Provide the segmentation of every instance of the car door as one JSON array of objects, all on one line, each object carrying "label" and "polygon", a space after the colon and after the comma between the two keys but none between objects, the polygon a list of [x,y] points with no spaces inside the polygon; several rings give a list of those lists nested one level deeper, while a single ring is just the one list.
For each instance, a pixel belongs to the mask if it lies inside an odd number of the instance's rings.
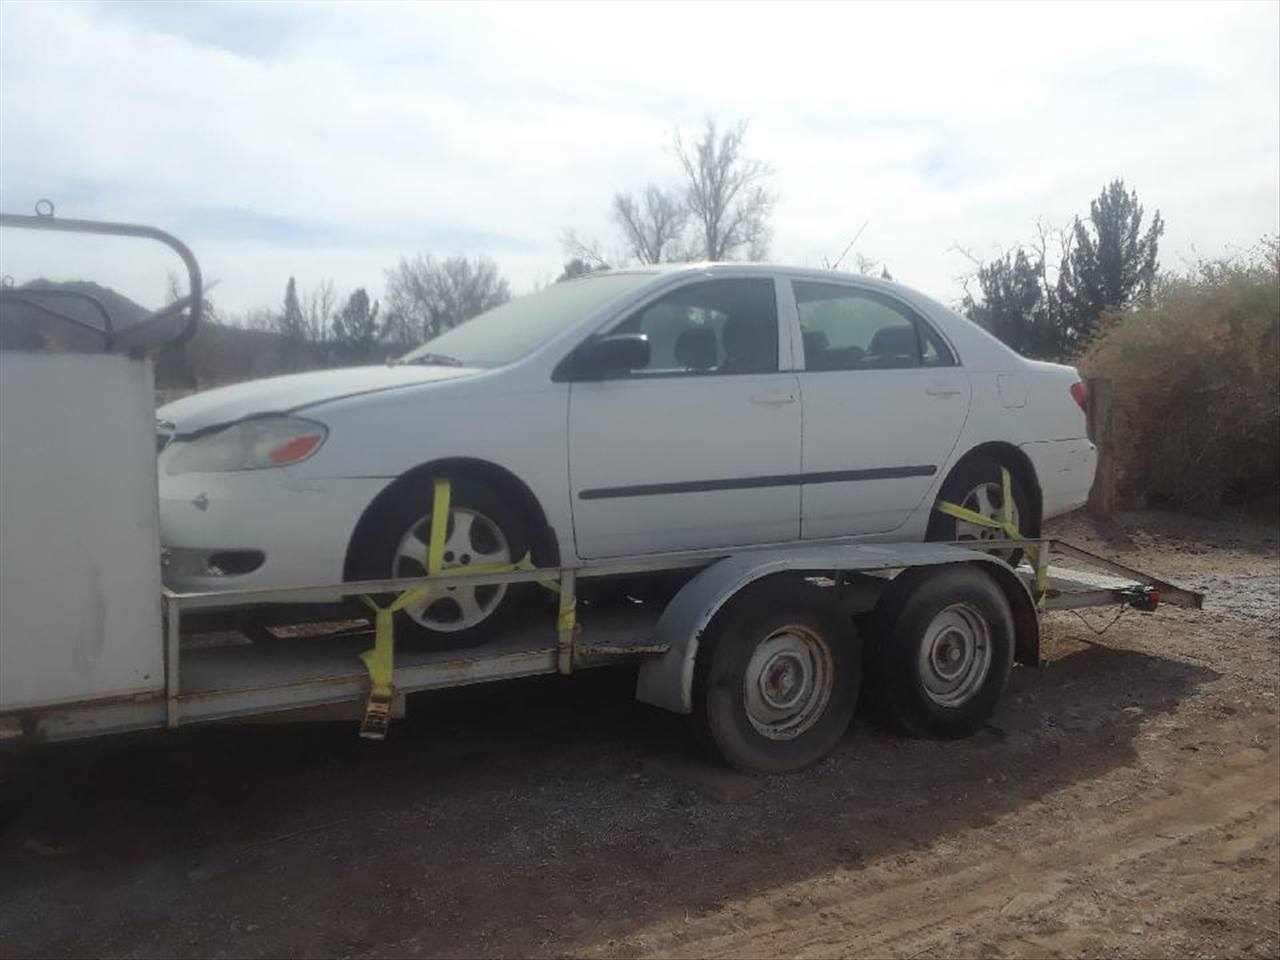
[{"label": "car door", "polygon": [[811,538],[886,533],[900,527],[923,499],[955,445],[967,416],[971,384],[950,348],[933,327],[908,304],[886,293],[849,284],[793,280],[791,286],[803,344],[803,369],[799,374],[803,404],[803,443],[802,538]]},{"label": "car door", "polygon": [[799,535],[800,406],[796,373],[780,371],[776,281],[764,276],[700,280],[665,293],[621,320],[604,334],[639,334],[648,338],[649,362],[643,367],[571,383],[569,410],[569,462],[575,541],[579,557],[594,558],[797,539]]}]

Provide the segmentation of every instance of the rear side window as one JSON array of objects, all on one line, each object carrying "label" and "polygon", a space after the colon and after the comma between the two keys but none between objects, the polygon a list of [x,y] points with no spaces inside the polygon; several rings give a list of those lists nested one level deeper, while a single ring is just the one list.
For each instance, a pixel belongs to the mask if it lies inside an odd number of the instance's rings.
[{"label": "rear side window", "polygon": [[932,327],[896,300],[871,291],[835,284],[792,281],[802,332],[806,370],[892,369],[925,366],[951,366],[956,362],[953,354]]},{"label": "rear side window", "polygon": [[623,320],[610,333],[644,334],[650,343],[650,362],[648,367],[623,376],[720,375],[776,372],[778,368],[778,323],[773,279],[751,279],[706,280],[678,288]]}]

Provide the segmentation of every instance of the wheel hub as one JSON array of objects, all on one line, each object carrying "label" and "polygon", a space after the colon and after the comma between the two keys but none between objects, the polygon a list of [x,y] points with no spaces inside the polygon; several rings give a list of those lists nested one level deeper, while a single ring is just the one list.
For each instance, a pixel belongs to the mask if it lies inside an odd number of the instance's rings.
[{"label": "wheel hub", "polygon": [[[1006,521],[1002,485],[994,482],[984,482],[976,486],[959,502],[961,506],[990,520],[1002,524]],[[984,542],[1008,539],[1005,530],[957,519],[955,533],[956,540],[976,540]],[[1020,519],[1016,499],[1008,505],[1009,514],[1008,519],[1016,529],[1020,529]],[[1007,561],[1017,553],[1015,549],[996,549],[989,552]]]},{"label": "wheel hub", "polygon": [[805,680],[805,667],[792,653],[782,653],[774,656],[764,669],[761,678],[761,692],[766,703],[772,708],[778,710],[787,710],[793,708],[804,692]]},{"label": "wheel hub", "polygon": [[[470,628],[485,620],[500,604],[507,590],[507,585],[464,586],[440,584],[432,587],[424,598],[406,607],[404,612],[420,625],[437,632],[454,632]],[[488,516],[470,508],[458,506],[451,509],[446,527],[444,549],[441,555],[443,570],[479,563],[510,563],[512,559],[510,547],[499,526]],[[427,573],[431,517],[430,513],[414,523],[401,539],[395,558],[394,574],[398,577],[422,577]]]},{"label": "wheel hub", "polygon": [[985,616],[972,605],[961,603],[947,606],[935,616],[923,633],[918,666],[925,694],[934,702],[944,707],[959,707],[969,700],[982,688],[990,669],[993,648],[990,627]]},{"label": "wheel hub", "polygon": [[764,736],[778,740],[791,739],[809,729],[823,713],[830,699],[834,673],[833,661],[826,645],[816,634],[804,627],[793,625],[776,630],[757,646],[748,663],[743,680],[744,698],[747,716],[753,727]]}]

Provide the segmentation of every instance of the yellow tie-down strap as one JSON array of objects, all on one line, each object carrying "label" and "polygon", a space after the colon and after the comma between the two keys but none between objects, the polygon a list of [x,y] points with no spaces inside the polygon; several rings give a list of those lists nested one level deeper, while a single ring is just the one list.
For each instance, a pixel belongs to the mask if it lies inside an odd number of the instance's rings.
[{"label": "yellow tie-down strap", "polygon": [[[368,739],[384,739],[388,729],[394,693],[394,615],[411,604],[428,597],[438,588],[432,583],[400,593],[388,606],[379,606],[371,597],[361,596],[362,601],[375,612],[375,646],[359,655],[369,674],[370,688],[359,735]],[[448,578],[450,574],[503,573],[536,569],[529,553],[514,563],[473,564],[444,569],[443,558],[451,499],[451,482],[447,479],[436,479],[433,484],[433,500],[428,548],[426,560],[427,578]],[[543,581],[543,586],[558,593],[559,585],[554,581]],[[563,630],[566,614],[562,609],[558,626]],[[567,614],[572,628],[573,611],[571,607]]]},{"label": "yellow tie-down strap", "polygon": [[[1000,519],[996,520],[947,501],[939,501],[936,508],[939,512],[960,520],[1000,531],[1009,539],[1022,539],[1022,535],[1012,517],[1013,500],[1011,476],[1007,468],[1002,468],[1002,502]],[[1035,571],[1035,603],[1041,604],[1047,591],[1048,581],[1047,566],[1040,563],[1040,549],[1036,546],[1029,545],[1024,548],[1031,558]]]},{"label": "yellow tie-down strap", "polygon": [[423,598],[431,591],[427,587],[402,592],[394,601],[382,608],[369,596],[360,597],[375,613],[375,646],[361,653],[360,658],[365,664],[370,679],[370,688],[359,736],[368,739],[384,739],[388,729],[394,693],[392,681],[394,669],[394,615],[406,606]]},{"label": "yellow tie-down strap", "polygon": [[[433,481],[433,499],[427,561],[427,573],[429,577],[448,575],[449,571],[443,567],[443,557],[449,516],[451,511],[451,481],[445,477]],[[530,555],[527,551],[525,556],[513,563],[476,564],[449,568],[456,574],[501,573],[531,570],[535,568]],[[554,580],[542,581],[541,585],[554,592],[559,592],[559,584]]]},{"label": "yellow tie-down strap", "polygon": [[575,630],[577,626],[576,615],[576,603],[562,605],[558,615],[557,626],[558,631],[571,631]]}]

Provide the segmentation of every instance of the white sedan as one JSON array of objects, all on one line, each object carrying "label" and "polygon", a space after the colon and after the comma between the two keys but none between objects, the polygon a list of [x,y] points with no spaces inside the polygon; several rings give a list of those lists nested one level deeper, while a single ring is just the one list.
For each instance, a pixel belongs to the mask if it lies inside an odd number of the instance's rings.
[{"label": "white sedan", "polygon": [[[947,307],[897,284],[831,272],[745,264],[702,264],[603,272],[545,288],[450,329],[395,363],[277,377],[196,394],[160,408],[159,482],[167,583],[179,591],[271,587],[424,574],[434,478],[450,478],[453,492],[444,566],[531,560],[538,565],[576,564],[660,552],[840,538],[875,540],[968,539],[991,533],[936,512],[939,499],[957,502],[992,518],[1002,513],[1001,468],[1012,473],[1013,510],[1023,535],[1036,536],[1043,520],[1083,505],[1093,478],[1096,451],[1086,436],[1084,389],[1074,368],[1025,359]],[[514,591],[491,586],[440,592],[405,611],[402,632],[451,646],[479,640],[513,604]]]}]

